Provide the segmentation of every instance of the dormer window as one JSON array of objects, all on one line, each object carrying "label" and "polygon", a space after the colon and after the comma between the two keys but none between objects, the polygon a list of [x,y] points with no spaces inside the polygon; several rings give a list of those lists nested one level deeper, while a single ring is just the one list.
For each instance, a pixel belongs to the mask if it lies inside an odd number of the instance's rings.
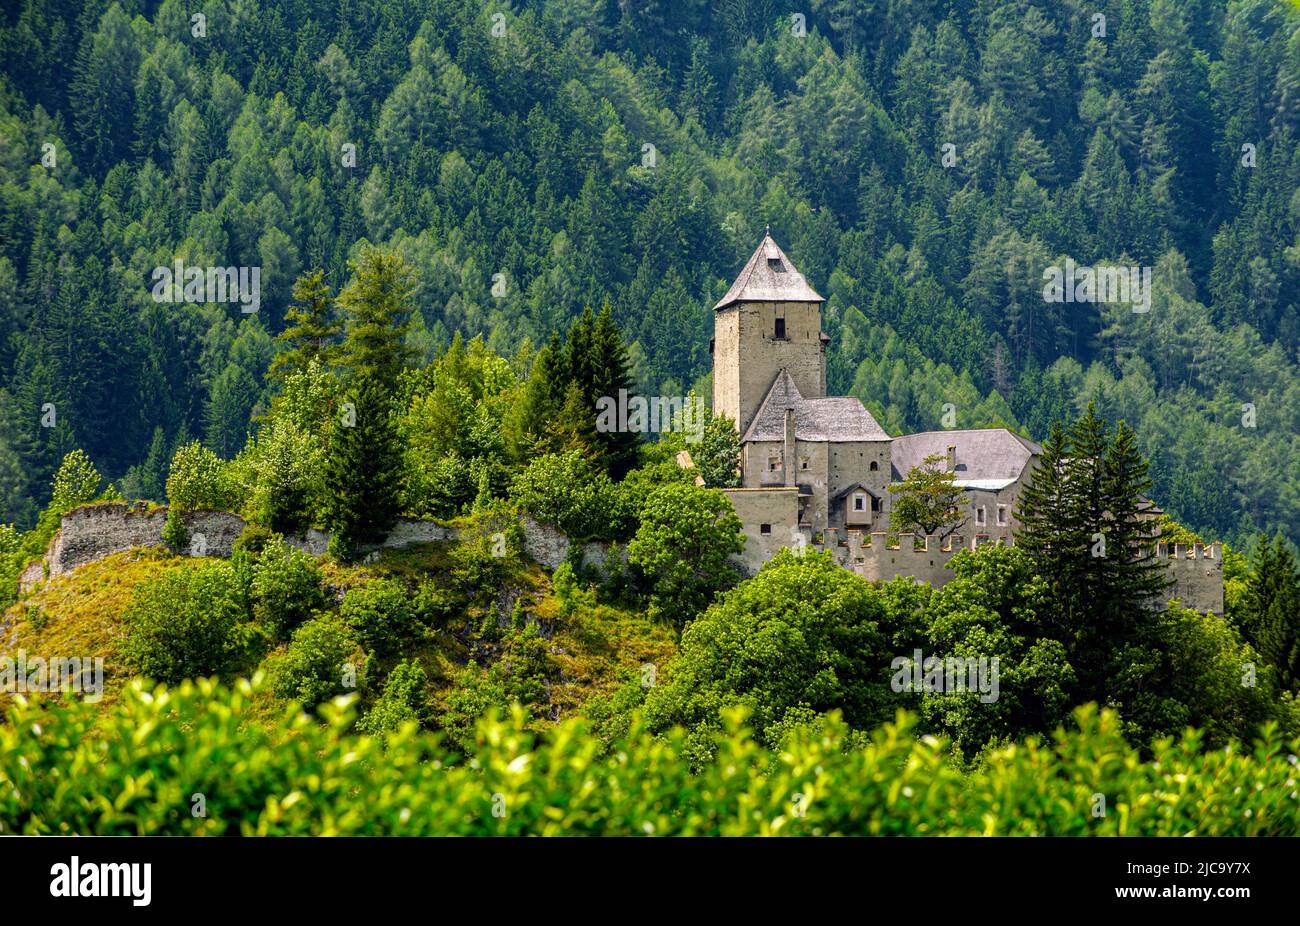
[{"label": "dormer window", "polygon": [[771,257],[767,259],[767,266],[775,273],[786,273],[787,271],[786,267],[780,258]]},{"label": "dormer window", "polygon": [[785,318],[775,318],[774,338],[783,339],[786,337],[785,328]]}]

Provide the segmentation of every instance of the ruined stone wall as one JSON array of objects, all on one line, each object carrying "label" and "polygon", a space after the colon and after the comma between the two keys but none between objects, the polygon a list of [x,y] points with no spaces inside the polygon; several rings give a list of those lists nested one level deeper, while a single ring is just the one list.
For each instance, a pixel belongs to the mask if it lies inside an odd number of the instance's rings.
[{"label": "ruined stone wall", "polygon": [[[151,507],[144,503],[110,503],[80,506],[64,515],[60,527],[43,558],[32,563],[20,578],[20,588],[25,591],[78,567],[130,549],[163,546],[162,534],[167,515],[166,507]],[[193,556],[230,557],[236,541],[247,525],[238,515],[224,511],[201,510],[183,513],[182,520],[190,537],[187,553]],[[448,539],[457,535],[454,529],[424,521],[400,521],[381,546],[385,548],[400,548],[423,542]],[[329,533],[310,527],[303,535],[285,537],[287,543],[313,555],[321,555],[328,549]]]}]

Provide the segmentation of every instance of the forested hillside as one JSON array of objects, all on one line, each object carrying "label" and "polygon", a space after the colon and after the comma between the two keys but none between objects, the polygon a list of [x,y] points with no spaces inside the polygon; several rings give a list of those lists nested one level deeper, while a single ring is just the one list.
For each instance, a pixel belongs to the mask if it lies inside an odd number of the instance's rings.
[{"label": "forested hillside", "polygon": [[[1151,465],[1155,497],[1190,528],[1240,543],[1253,529],[1297,531],[1300,506],[1300,13],[1278,1],[808,2],[799,18],[771,0],[480,3],[467,0],[116,2],[26,1],[6,6],[0,38],[0,520],[32,525],[65,452],[81,447],[127,496],[162,499],[169,461],[191,439],[232,458],[279,384],[265,379],[298,275],[319,267],[336,293],[363,243],[383,244],[416,270],[411,344],[418,360],[436,357],[459,331],[508,356],[545,342],[583,311],[607,303],[627,342],[638,389],[679,395],[707,375],[712,306],[767,226],[827,301],[831,391],[856,393],[890,431],[1004,423],[1038,439],[1093,401],[1106,419],[1128,418]],[[1154,267],[1151,311],[1043,300],[1043,270],[1066,260]],[[186,265],[261,268],[258,312],[234,302],[156,302],[153,271]]]}]

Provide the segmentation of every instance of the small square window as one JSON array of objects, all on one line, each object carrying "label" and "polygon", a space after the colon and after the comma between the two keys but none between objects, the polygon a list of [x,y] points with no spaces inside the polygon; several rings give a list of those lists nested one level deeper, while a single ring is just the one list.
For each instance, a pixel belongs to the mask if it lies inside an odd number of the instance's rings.
[{"label": "small square window", "polygon": [[760,533],[763,535],[771,535],[771,525],[766,523],[760,525]]},{"label": "small square window", "polygon": [[976,508],[976,523],[983,526],[986,522],[986,514],[984,506],[980,506]]},{"label": "small square window", "polygon": [[785,273],[787,270],[783,262],[778,258],[767,258],[767,264],[771,270],[776,273]]},{"label": "small square window", "polygon": [[854,511],[865,511],[865,501],[863,497],[859,495],[854,497]]},{"label": "small square window", "polygon": [[776,472],[780,467],[780,458],[772,457],[769,460],[769,472]]},{"label": "small square window", "polygon": [[804,459],[800,461],[800,468],[804,470],[808,469],[808,459]]}]

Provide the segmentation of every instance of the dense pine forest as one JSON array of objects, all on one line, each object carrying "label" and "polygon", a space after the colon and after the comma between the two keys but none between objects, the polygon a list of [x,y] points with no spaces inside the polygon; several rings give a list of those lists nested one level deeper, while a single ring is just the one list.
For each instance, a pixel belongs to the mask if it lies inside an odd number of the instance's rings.
[{"label": "dense pine forest", "polygon": [[[764,0],[670,3],[359,0],[349,4],[208,2],[192,10],[181,3],[27,1],[6,8],[0,31],[0,519],[31,528],[65,454],[80,447],[126,496],[161,500],[174,451],[196,440],[226,460],[243,448],[285,380],[269,376],[298,277],[319,268],[318,284],[337,294],[368,244],[383,246],[412,268],[414,311],[406,341],[417,367],[476,334],[519,369],[585,310],[607,307],[626,341],[633,387],[652,394],[706,393],[711,309],[768,224],[827,302],[830,393],[855,393],[892,433],[939,427],[950,406],[958,427],[1004,424],[1038,440],[1093,402],[1104,418],[1129,421],[1151,466],[1153,497],[1190,529],[1238,543],[1300,523],[1300,15],[1281,2],[831,2],[812,0],[800,14]],[[1154,267],[1151,310],[1043,300],[1043,269],[1066,260]],[[183,265],[261,268],[257,312],[235,302],[157,301],[154,268]]]}]

